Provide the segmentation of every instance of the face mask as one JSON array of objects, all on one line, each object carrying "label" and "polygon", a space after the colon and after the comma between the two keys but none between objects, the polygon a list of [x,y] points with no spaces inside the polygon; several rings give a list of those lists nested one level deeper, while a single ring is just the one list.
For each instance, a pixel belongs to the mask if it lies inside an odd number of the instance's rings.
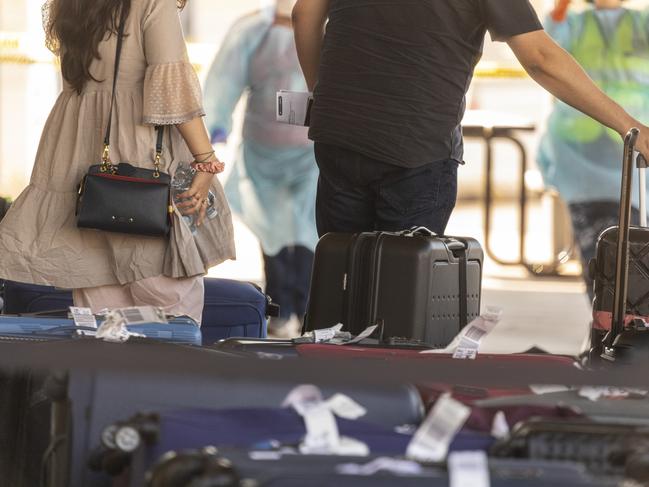
[{"label": "face mask", "polygon": [[298,0],[277,0],[276,15],[280,17],[286,17],[290,18],[294,7]]}]

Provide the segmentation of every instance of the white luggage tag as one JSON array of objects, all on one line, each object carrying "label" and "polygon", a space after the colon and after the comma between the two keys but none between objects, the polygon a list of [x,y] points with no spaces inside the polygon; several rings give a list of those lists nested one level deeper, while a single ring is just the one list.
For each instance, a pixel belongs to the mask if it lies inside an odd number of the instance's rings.
[{"label": "white luggage tag", "polygon": [[349,397],[338,393],[325,402],[320,389],[312,385],[301,385],[292,390],[283,403],[282,407],[292,407],[304,419],[306,430],[306,435],[300,447],[300,453],[307,454],[363,456],[369,455],[369,448],[363,443],[354,439],[340,436],[337,423],[336,416],[353,420],[362,417],[367,411]]},{"label": "white luggage tag", "polygon": [[335,337],[337,333],[341,331],[343,327],[343,324],[338,324],[333,327],[324,329],[315,330],[314,333],[315,343],[327,342],[331,340]]},{"label": "white luggage tag", "polygon": [[[97,329],[97,322],[95,317],[90,308],[76,307],[69,307],[75,326],[85,328],[92,328]],[[79,333],[82,335],[92,336],[96,333],[88,330],[81,330]]]},{"label": "white luggage tag", "polygon": [[375,331],[378,327],[378,325],[374,325],[367,328],[361,333],[358,336],[346,343],[341,344],[344,345],[350,345],[354,344],[359,343],[363,340],[370,337]]},{"label": "white luggage tag", "polygon": [[126,325],[134,325],[156,323],[165,324],[169,323],[164,312],[161,308],[150,306],[142,306],[140,307],[136,307],[118,308],[114,310],[122,316]]},{"label": "white luggage tag", "polygon": [[337,473],[344,475],[361,476],[373,476],[380,472],[388,472],[398,476],[417,476],[422,474],[424,470],[421,464],[411,461],[385,457],[380,457],[366,464],[360,464],[350,463],[339,465],[336,469]]},{"label": "white luggage tag", "polygon": [[450,487],[490,487],[490,474],[487,456],[485,452],[477,451],[470,451],[466,452],[454,452],[449,455],[448,462],[448,468],[450,479]]},{"label": "white luggage tag", "polygon": [[410,459],[425,462],[441,462],[446,458],[450,444],[470,416],[470,408],[452,398],[449,394],[444,394],[437,402],[427,417],[419,428],[408,446],[406,456]]},{"label": "white luggage tag", "polygon": [[476,359],[482,340],[493,331],[500,321],[502,316],[502,309],[497,307],[488,306],[481,316],[477,318],[461,330],[461,331],[445,349],[426,350],[420,353],[426,354],[431,353],[452,354],[454,359]]},{"label": "white luggage tag", "polygon": [[[110,311],[105,315],[104,320],[97,330],[96,338],[111,342],[120,343],[125,342],[132,337],[143,337],[143,335],[130,332],[127,327],[129,320],[126,316],[135,321],[129,324],[136,324],[141,322],[140,319],[151,318],[158,315],[157,311],[153,315],[138,313],[136,317],[135,313],[128,310],[140,309],[142,308],[126,308],[122,309],[117,309]],[[156,308],[151,307],[152,310],[156,310]],[[152,321],[143,321],[149,323]],[[123,310],[127,310],[126,314]]]}]

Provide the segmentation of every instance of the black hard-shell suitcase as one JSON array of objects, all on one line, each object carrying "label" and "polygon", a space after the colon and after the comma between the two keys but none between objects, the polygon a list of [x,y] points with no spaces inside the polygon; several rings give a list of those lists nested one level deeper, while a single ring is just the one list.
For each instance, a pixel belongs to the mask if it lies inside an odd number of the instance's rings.
[{"label": "black hard-shell suitcase", "polygon": [[307,331],[330,327],[340,323],[346,325],[344,329],[356,335],[371,325],[380,325],[382,339],[403,338],[442,348],[448,345],[463,327],[480,313],[481,285],[483,253],[480,243],[470,238],[436,236],[427,229],[420,228],[399,233],[377,232],[354,234],[327,234],[317,244],[309,304],[304,326]]},{"label": "black hard-shell suitcase", "polygon": [[[602,350],[602,346],[612,351],[615,340],[638,318],[642,321],[649,318],[649,228],[647,228],[646,189],[645,171],[648,163],[642,155],[635,156],[635,146],[639,133],[638,129],[632,129],[625,138],[619,225],[604,231],[598,239],[596,257],[590,264],[590,273],[594,283],[595,296],[593,306],[592,355],[598,355]],[[639,169],[640,203],[640,226],[631,226],[632,204],[631,194],[633,182],[634,165]],[[607,354],[607,358],[612,358],[612,354]]]}]

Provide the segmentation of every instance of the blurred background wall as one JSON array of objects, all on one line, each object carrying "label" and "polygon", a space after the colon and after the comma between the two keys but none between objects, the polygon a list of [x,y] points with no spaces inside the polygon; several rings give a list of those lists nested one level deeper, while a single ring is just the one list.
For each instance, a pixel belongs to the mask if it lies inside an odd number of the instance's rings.
[{"label": "blurred background wall", "polygon": [[[43,46],[41,11],[43,0],[1,0],[0,5],[0,194],[15,197],[28,182],[42,127],[60,89],[59,76],[51,55]],[[193,61],[198,65],[201,76],[205,71],[201,67],[208,65],[231,24],[240,16],[272,4],[273,0],[191,0],[182,15]],[[471,91],[470,107],[494,109],[531,116],[540,123],[550,100],[525,77],[505,78],[501,76],[477,79]],[[481,150],[478,145],[469,143],[467,149],[467,162],[472,162],[462,172],[463,197],[469,198],[477,196],[481,174]],[[517,66],[506,46],[493,44],[487,41],[484,65],[489,68]],[[552,0],[533,0],[536,8],[542,13]],[[528,142],[533,149],[535,137],[530,137]],[[540,96],[529,96],[530,90]],[[505,151],[502,160],[509,157]],[[503,175],[511,172],[503,169]]]}]

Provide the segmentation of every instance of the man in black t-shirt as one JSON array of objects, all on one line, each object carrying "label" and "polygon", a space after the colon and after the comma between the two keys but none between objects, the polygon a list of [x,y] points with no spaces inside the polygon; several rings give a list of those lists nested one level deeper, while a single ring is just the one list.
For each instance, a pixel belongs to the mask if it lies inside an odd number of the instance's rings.
[{"label": "man in black t-shirt", "polygon": [[315,142],[316,157],[320,170],[317,201],[318,233],[383,230],[396,231],[423,225],[442,234],[457,200],[457,168],[463,157],[461,122],[465,109],[465,95],[482,52],[486,31],[495,40],[507,42],[523,66],[537,82],[557,97],[623,135],[633,126],[641,129],[638,149],[649,157],[649,131],[599,90],[572,58],[546,35],[529,0],[299,0],[293,12],[294,28],[301,65],[310,90],[315,90],[310,135]]}]

